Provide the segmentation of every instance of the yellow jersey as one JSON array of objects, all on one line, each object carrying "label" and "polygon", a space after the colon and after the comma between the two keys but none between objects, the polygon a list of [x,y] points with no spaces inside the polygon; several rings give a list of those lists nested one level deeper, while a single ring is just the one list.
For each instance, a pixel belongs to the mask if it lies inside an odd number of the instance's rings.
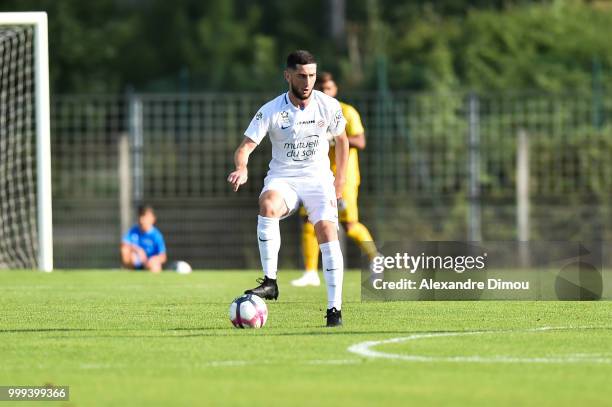
[{"label": "yellow jersey", "polygon": [[[346,133],[349,138],[357,136],[364,133],[364,128],[358,111],[352,106],[346,103],[340,102],[343,115],[346,121]],[[354,184],[358,185],[360,182],[360,175],[358,159],[358,149],[354,147],[350,147],[349,152],[349,156],[347,165],[346,180],[346,184]],[[336,173],[335,152],[335,148],[330,145],[329,156],[332,170],[334,174]]]}]

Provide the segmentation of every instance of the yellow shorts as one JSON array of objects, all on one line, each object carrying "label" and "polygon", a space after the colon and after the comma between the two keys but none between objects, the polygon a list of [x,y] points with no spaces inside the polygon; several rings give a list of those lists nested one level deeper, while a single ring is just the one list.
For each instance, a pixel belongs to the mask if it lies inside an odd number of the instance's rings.
[{"label": "yellow shorts", "polygon": [[[358,208],[357,203],[359,184],[345,184],[343,190],[342,195],[345,205],[345,210],[339,210],[339,221],[343,223],[349,223],[358,222]],[[307,212],[302,204],[299,211],[300,216],[305,217],[307,216]]]}]

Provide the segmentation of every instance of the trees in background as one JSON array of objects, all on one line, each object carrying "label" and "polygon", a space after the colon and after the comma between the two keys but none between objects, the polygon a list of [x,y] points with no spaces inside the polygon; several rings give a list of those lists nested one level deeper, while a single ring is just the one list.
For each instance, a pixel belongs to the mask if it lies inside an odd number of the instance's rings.
[{"label": "trees in background", "polygon": [[205,90],[266,91],[284,86],[280,73],[285,55],[296,47],[310,49],[317,55],[323,68],[334,71],[347,86],[354,89],[374,89],[386,84],[393,89],[437,91],[462,88],[482,90],[534,89],[547,91],[588,90],[605,86],[612,63],[612,54],[608,45],[612,30],[612,2],[558,1],[535,2],[517,1],[425,1],[357,0],[345,1],[345,35],[339,39],[331,36],[330,0],[314,0],[307,2],[287,2],[279,0],[178,0],[171,2],[159,0],[98,0],[87,2],[76,0],[4,0],[0,6],[2,11],[43,10],[49,12],[52,86],[55,92],[121,92],[132,86],[137,91],[201,91]]}]

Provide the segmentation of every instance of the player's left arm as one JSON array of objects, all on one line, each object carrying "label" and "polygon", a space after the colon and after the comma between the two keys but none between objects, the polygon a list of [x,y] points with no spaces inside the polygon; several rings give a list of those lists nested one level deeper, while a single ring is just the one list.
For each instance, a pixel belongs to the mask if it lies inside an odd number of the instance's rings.
[{"label": "player's left arm", "polygon": [[335,155],[336,171],[334,184],[336,192],[336,196],[339,200],[342,196],[342,191],[346,180],[346,176],[349,153],[349,139],[347,136],[345,131],[335,137]]},{"label": "player's left arm", "polygon": [[334,185],[337,199],[341,199],[344,185],[346,181],[346,175],[348,163],[349,151],[349,143],[346,130],[347,122],[343,114],[340,103],[334,99],[331,108],[335,110],[328,131],[330,134],[334,135],[336,172],[335,175]]}]

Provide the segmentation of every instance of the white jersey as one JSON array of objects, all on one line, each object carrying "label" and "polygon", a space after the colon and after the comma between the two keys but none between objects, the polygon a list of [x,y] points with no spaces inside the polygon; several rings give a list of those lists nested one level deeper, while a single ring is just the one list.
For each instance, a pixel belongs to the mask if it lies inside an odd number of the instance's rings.
[{"label": "white jersey", "polygon": [[303,110],[295,106],[290,102],[288,93],[283,94],[268,102],[256,113],[244,135],[259,144],[268,133],[272,144],[272,159],[269,165],[268,176],[277,177],[332,176],[328,155],[329,145],[327,138],[327,133],[336,136],[341,134],[345,129],[346,122],[342,114],[341,106],[337,100],[313,89],[310,102]]}]

